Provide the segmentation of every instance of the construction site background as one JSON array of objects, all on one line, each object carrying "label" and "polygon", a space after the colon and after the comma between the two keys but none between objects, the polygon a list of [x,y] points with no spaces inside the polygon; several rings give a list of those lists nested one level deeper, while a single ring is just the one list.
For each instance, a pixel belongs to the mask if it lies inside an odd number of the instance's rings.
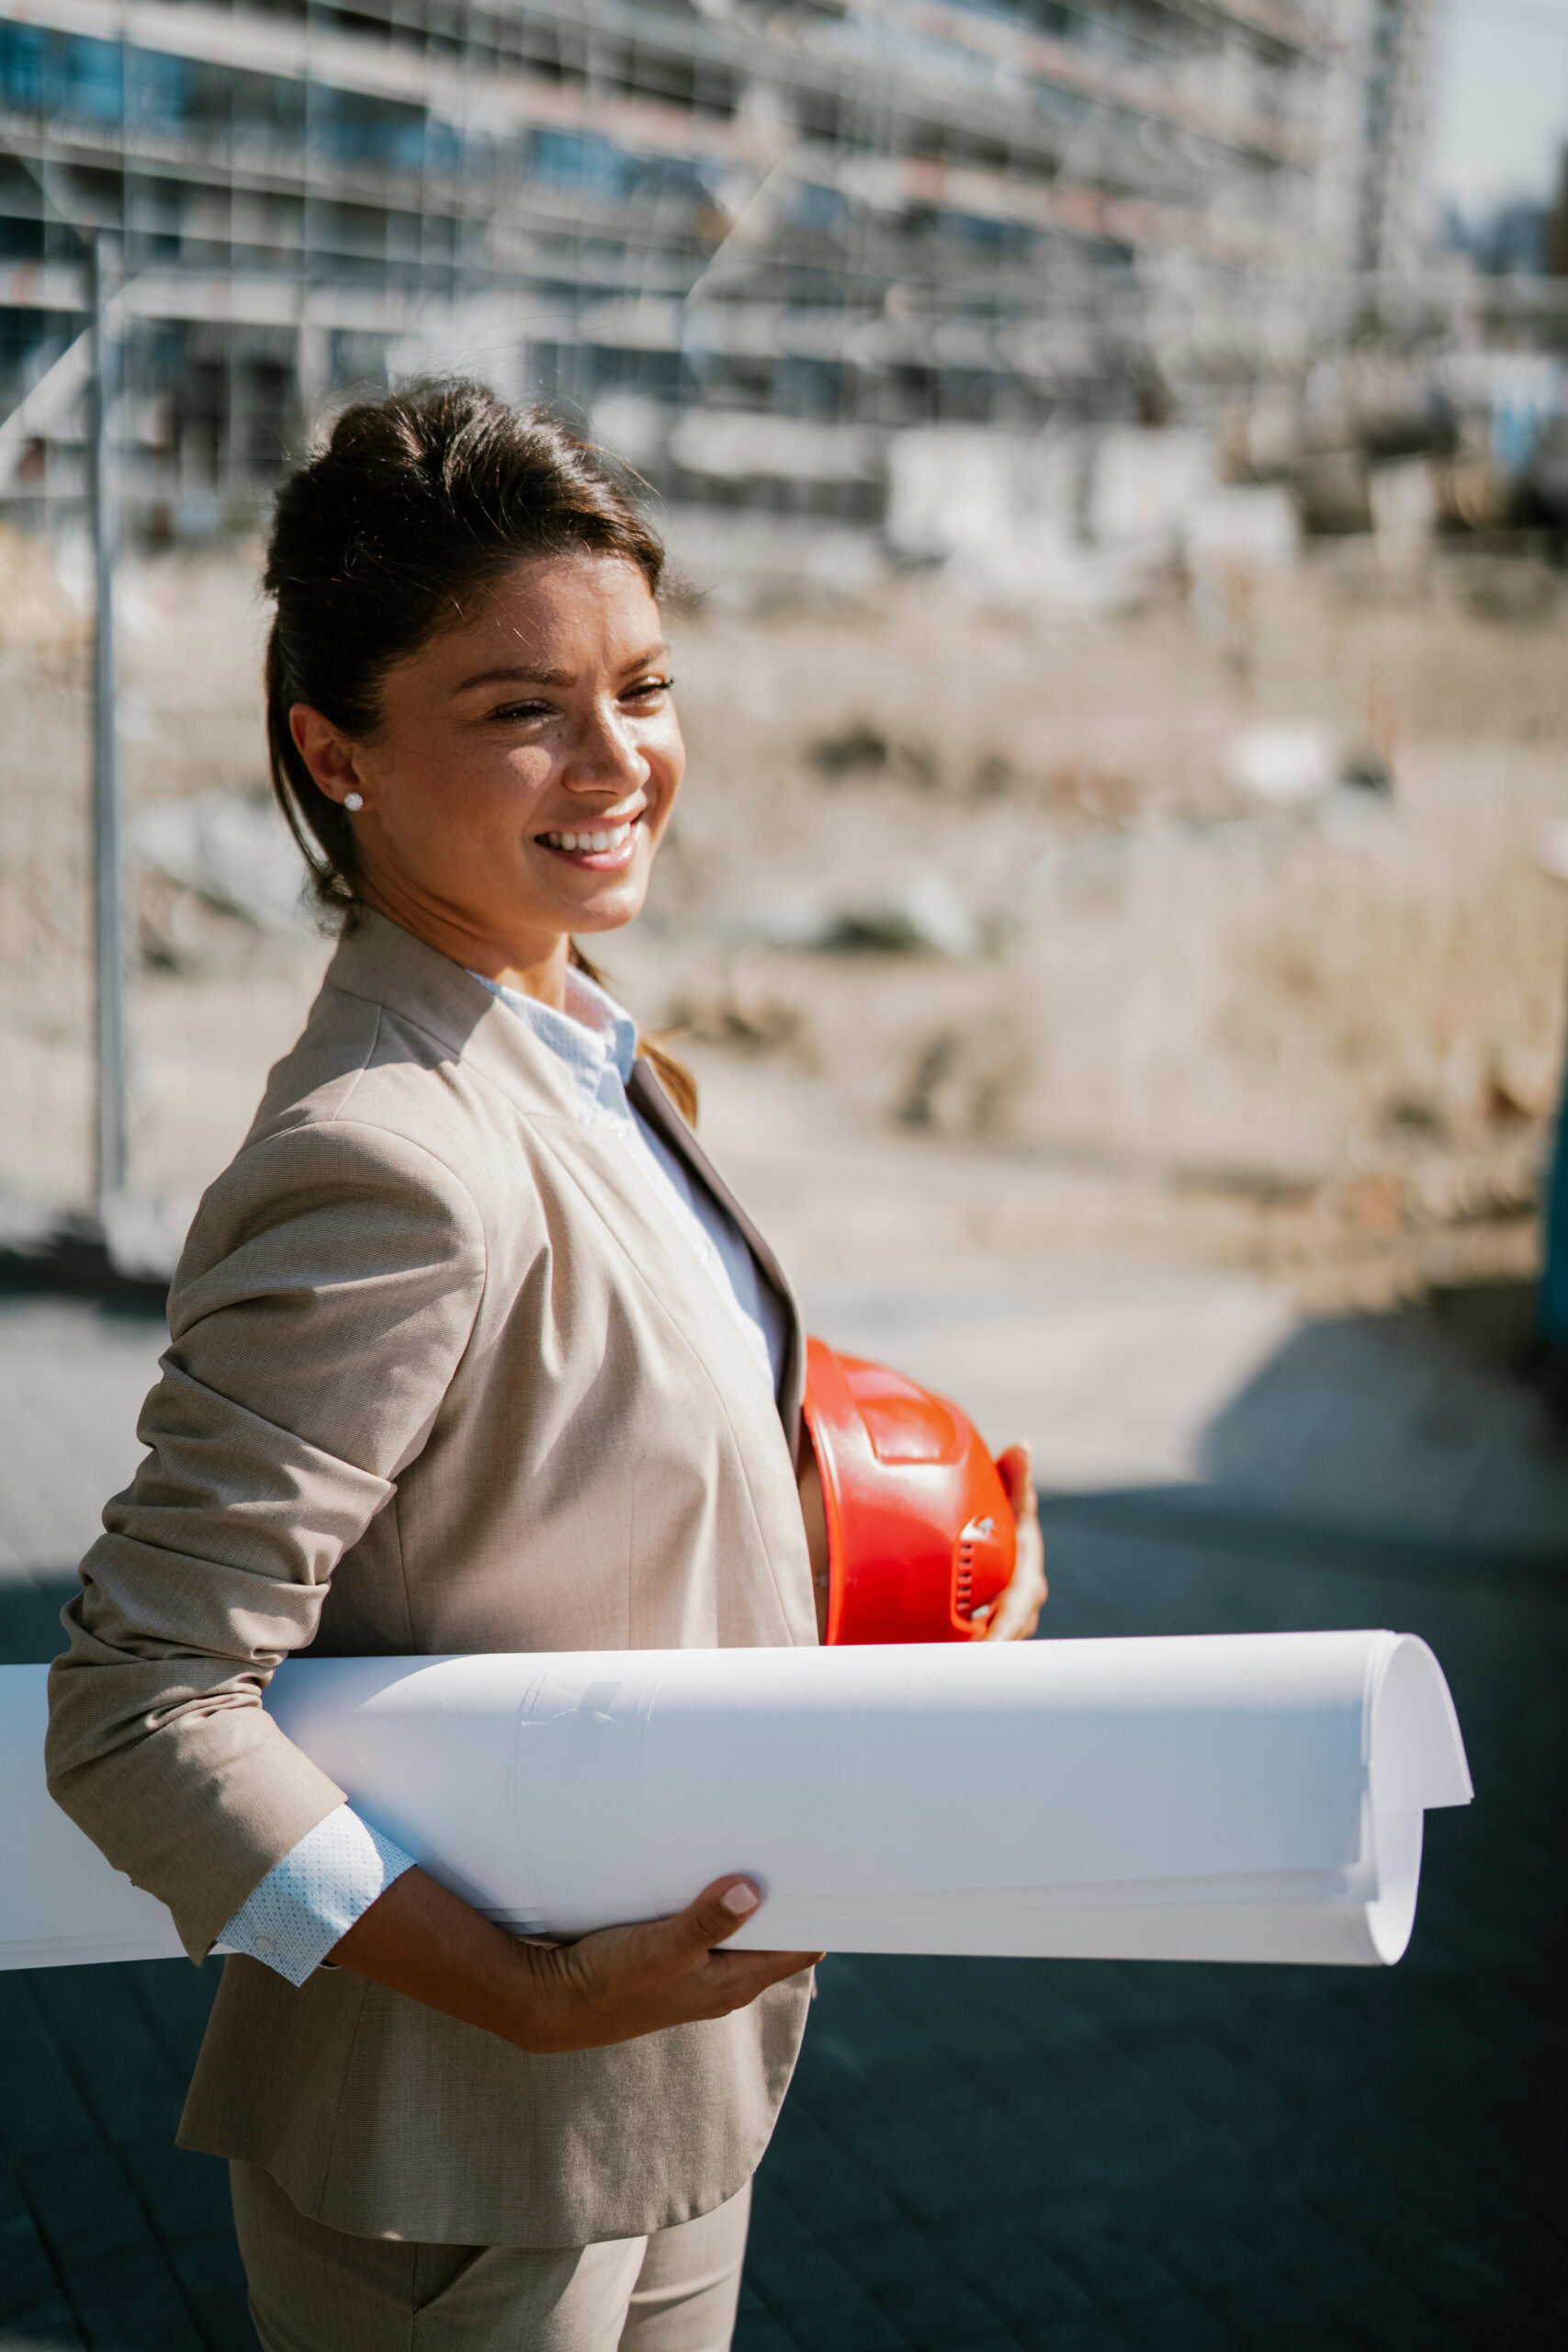
[{"label": "construction site background", "polygon": [[[899,1248],[915,1256],[1152,1252],[1283,1270],[1322,1304],[1382,1300],[1408,1286],[1529,1272],[1561,1056],[1568,926],[1562,581],[1531,539],[1347,537],[1267,569],[1153,556],[1119,609],[1061,610],[937,568],[912,573],[869,559],[852,599],[816,576],[724,565],[672,516],[687,576],[714,582],[671,615],[691,774],[645,918],[604,956],[645,1024],[670,1025],[703,1076],[707,1124],[766,1214],[813,1260]],[[127,1270],[167,1271],[195,1195],[240,1142],[269,1062],[293,1037],[331,949],[300,906],[297,854],[265,797],[254,546],[131,561],[122,580],[123,739],[132,919],[130,1189],[112,1208],[111,1243]],[[0,544],[0,691],[6,712],[0,950],[8,1105],[0,1165],[11,1245],[35,1244],[91,1202],[92,989],[87,662],[73,576],[44,543],[11,533]]]},{"label": "construction site background", "polygon": [[[708,1131],[801,1262],[1189,1260],[1267,1270],[1323,1307],[1530,1275],[1563,1046],[1568,801],[1561,758],[1568,435],[1568,210],[1542,203],[1529,249],[1434,251],[1422,178],[1432,10],[1388,0],[1201,6],[727,8],[387,14],[125,6],[88,19],[50,4],[0,23],[4,350],[13,406],[0,427],[0,1012],[10,1114],[0,1139],[0,1223],[23,1260],[102,1230],[121,1273],[165,1276],[196,1195],[241,1139],[268,1063],[295,1034],[327,956],[264,780],[256,577],[269,487],[344,399],[416,368],[470,368],[513,394],[549,397],[641,473],[676,554],[675,641],[693,769],[646,919],[606,958],[645,1024],[669,1027],[701,1071]],[[123,385],[109,423],[122,494],[118,728],[126,813],[131,1128],[127,1186],[94,1201],[91,782],[91,368],[84,236],[107,255]]]}]

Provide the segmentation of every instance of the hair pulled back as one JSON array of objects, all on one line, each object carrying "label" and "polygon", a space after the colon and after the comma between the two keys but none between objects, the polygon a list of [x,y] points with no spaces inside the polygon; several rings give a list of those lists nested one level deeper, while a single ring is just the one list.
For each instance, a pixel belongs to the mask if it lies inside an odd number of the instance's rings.
[{"label": "hair pulled back", "polygon": [[476,595],[521,560],[582,551],[621,557],[635,564],[657,595],[663,570],[663,546],[607,460],[540,410],[513,408],[477,383],[452,381],[422,386],[349,407],[337,418],[325,450],[287,480],[277,500],[263,584],[276,605],[265,655],[266,722],[272,785],[325,910],[349,914],[359,895],[354,831],[344,810],[315,784],[291,737],[291,706],[307,703],[351,738],[372,735],[379,717],[379,688],[388,670],[461,616]]},{"label": "hair pulled back", "polygon": [[[291,706],[308,704],[352,739],[372,736],[380,718],[380,687],[389,670],[464,614],[474,599],[521,560],[581,552],[620,557],[635,564],[657,596],[664,568],[664,548],[612,462],[540,409],[512,407],[480,384],[456,380],[422,385],[349,407],[338,416],[324,451],[288,478],[277,499],[263,582],[276,607],[265,652],[266,729],[272,788],[310,870],[313,892],[323,910],[349,922],[359,901],[357,849],[348,814],[317,786],[292,739]],[[694,1117],[695,1085],[681,1065],[649,1044],[644,1046],[684,1114]],[[592,975],[593,967],[573,944],[572,962]]]}]

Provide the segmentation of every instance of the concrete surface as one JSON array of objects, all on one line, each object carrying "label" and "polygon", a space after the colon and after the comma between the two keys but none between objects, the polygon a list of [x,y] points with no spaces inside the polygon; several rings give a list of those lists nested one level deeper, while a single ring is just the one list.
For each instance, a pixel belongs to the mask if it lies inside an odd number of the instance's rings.
[{"label": "concrete surface", "polygon": [[887,1360],[962,1401],[995,1444],[1029,1438],[1042,1490],[1072,1493],[1180,1486],[1197,1504],[1318,1526],[1560,1556],[1568,1539],[1568,1444],[1550,1428],[1536,1393],[1417,1311],[1309,1319],[1295,1311],[1284,1289],[1246,1273],[1141,1270],[986,1287],[807,1280],[804,1300],[812,1327],[841,1347]]},{"label": "concrete surface", "polygon": [[[1568,1441],[1551,1428],[1532,1388],[1416,1311],[1312,1320],[1299,1314],[1283,1288],[1246,1272],[1142,1269],[1027,1278],[1007,1287],[965,1274],[915,1283],[900,1271],[806,1272],[800,1287],[808,1325],[844,1350],[875,1355],[960,1399],[996,1445],[1028,1438],[1043,1493],[1181,1490],[1193,1505],[1290,1523],[1557,1558],[1568,1544]],[[128,1480],[140,1455],[133,1428],[166,1336],[154,1317],[73,1299],[0,1297],[0,1582],[69,1570],[95,1536],[103,1499]]]}]

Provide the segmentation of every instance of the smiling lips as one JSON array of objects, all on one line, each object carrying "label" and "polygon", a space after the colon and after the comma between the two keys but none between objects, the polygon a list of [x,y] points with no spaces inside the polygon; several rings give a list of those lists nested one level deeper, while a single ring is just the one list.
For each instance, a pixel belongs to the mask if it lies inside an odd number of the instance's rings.
[{"label": "smiling lips", "polygon": [[637,825],[636,819],[617,824],[574,831],[564,831],[546,832],[536,837],[545,847],[601,870],[626,863],[632,853]]}]

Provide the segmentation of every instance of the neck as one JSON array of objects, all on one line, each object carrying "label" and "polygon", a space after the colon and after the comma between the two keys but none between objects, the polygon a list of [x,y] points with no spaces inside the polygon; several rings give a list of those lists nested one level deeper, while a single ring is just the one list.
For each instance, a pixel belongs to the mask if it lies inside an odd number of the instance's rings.
[{"label": "neck", "polygon": [[514,939],[499,939],[456,908],[412,898],[410,893],[362,876],[357,890],[363,903],[467,969],[564,1012],[570,942],[565,933],[533,933]]}]

